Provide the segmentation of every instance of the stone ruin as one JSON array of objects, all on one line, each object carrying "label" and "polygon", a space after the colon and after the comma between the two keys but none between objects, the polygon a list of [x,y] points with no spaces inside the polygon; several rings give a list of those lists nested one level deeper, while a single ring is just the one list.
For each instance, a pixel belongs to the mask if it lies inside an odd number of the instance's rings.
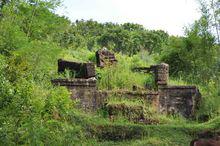
[{"label": "stone ruin", "polygon": [[73,99],[80,99],[80,107],[87,111],[93,111],[97,109],[102,107],[105,103],[108,96],[115,94],[119,97],[134,98],[139,98],[143,99],[155,107],[156,107],[157,111],[161,113],[172,114],[179,114],[187,118],[192,118],[195,116],[195,112],[198,107],[201,95],[197,87],[193,86],[172,86],[168,85],[169,75],[169,65],[164,63],[147,67],[134,68],[134,71],[148,73],[153,73],[155,77],[155,83],[157,87],[156,91],[150,91],[152,92],[146,91],[142,92],[134,91],[128,91],[124,92],[120,91],[115,92],[111,91],[101,91],[97,89],[95,74],[95,69],[94,64],[90,63],[81,63],[66,61],[60,59],[58,62],[58,72],[62,72],[66,69],[72,70],[78,72],[79,72],[77,77],[72,79],[55,79],[51,81],[55,85],[65,86],[71,91]]},{"label": "stone ruin", "polygon": [[197,87],[195,86],[172,86],[168,85],[169,77],[169,65],[164,63],[162,63],[157,65],[153,65],[148,68],[149,67],[143,67],[135,68],[132,70],[139,72],[149,73],[151,72],[154,74],[155,78],[155,83],[157,87],[157,91],[159,95],[158,111],[161,113],[172,114],[178,114],[178,113],[183,116],[189,118],[194,117],[195,113],[195,112],[198,108],[199,103],[201,99],[201,95]]},{"label": "stone ruin", "polygon": [[73,79],[56,79],[52,80],[52,82],[54,85],[63,86],[67,87],[67,88],[71,93],[71,98],[74,99],[79,99],[80,101],[79,108],[81,108],[85,111],[94,111],[99,108],[102,107],[103,104],[106,96],[108,95],[104,93],[97,90],[96,81],[96,79],[94,78],[84,79],[86,78],[75,78]]},{"label": "stone ruin", "polygon": [[105,48],[104,48],[102,49],[101,49],[96,52],[97,66],[98,67],[104,67],[110,65],[115,64],[117,61],[115,57],[114,53],[111,52]]},{"label": "stone ruin", "polygon": [[153,65],[149,67],[139,67],[133,68],[133,71],[147,73],[153,73],[155,77],[155,84],[158,86],[164,86],[162,85],[166,86],[168,84],[169,76],[169,65],[164,63],[160,63],[162,64],[154,65]]},{"label": "stone ruin", "polygon": [[61,73],[62,73],[66,70],[70,70],[71,72],[75,73],[75,78],[88,78],[95,77],[95,67],[93,63],[84,63],[72,62],[60,59],[58,61],[58,72]]},{"label": "stone ruin", "polygon": [[95,72],[95,65],[92,63],[85,63],[73,62],[60,59],[58,61],[58,73],[62,73],[67,69],[76,73],[76,76],[70,79],[53,79],[52,82],[54,85],[67,87],[71,93],[71,98],[74,99],[80,99],[80,107],[84,109],[85,111],[90,110],[94,110],[101,106],[101,104],[105,101],[101,101],[103,100],[105,95],[100,93],[97,89],[96,83]]},{"label": "stone ruin", "polygon": [[201,95],[197,87],[195,86],[160,86],[158,90],[159,96],[159,106],[158,108],[160,113],[173,114],[178,114],[178,113],[183,116],[189,118],[193,118],[195,115],[195,111],[199,108],[198,106],[201,99]]}]

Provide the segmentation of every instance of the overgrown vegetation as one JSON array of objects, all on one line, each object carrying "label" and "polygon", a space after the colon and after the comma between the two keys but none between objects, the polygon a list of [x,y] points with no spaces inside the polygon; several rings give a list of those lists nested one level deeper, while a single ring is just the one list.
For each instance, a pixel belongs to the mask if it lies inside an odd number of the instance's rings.
[{"label": "overgrown vegetation", "polygon": [[[220,111],[220,66],[219,25],[219,0],[214,0],[209,5],[201,1],[201,7],[202,17],[186,29],[186,33],[184,37],[170,36],[165,32],[161,30],[148,30],[138,24],[126,23],[121,25],[112,23],[106,23],[102,24],[92,20],[87,21],[83,20],[74,22],[70,22],[67,18],[56,15],[53,11],[60,5],[60,0],[2,0],[0,3],[0,145],[119,145],[188,145],[190,140],[194,138],[197,131],[204,129],[219,129],[220,121],[219,115]],[[159,116],[160,120],[168,124],[162,125],[138,125],[123,119],[112,123],[106,118],[98,114],[85,114],[78,110],[75,106],[76,101],[70,99],[70,94],[65,88],[52,86],[50,80],[58,76],[57,71],[57,59],[62,58],[69,60],[86,62],[90,61],[95,63],[95,51],[104,46],[116,53],[116,57],[118,61],[117,65],[107,67],[103,69],[97,69],[97,74],[99,89],[108,90],[124,89],[131,90],[133,84],[141,87],[148,86],[153,86],[154,82],[152,77],[143,74],[131,72],[131,68],[137,66],[148,66],[163,61],[170,65],[170,73],[173,84],[196,84],[200,89],[203,95],[202,103],[197,115],[207,115],[211,119],[209,122],[199,124],[195,121],[189,121],[178,117],[171,117]]]},{"label": "overgrown vegetation", "polygon": [[117,54],[116,56],[118,60],[118,63],[115,65],[108,66],[103,69],[97,69],[97,74],[99,79],[98,81],[98,85],[100,89],[116,90],[117,89],[129,89],[131,90],[133,85],[141,87],[145,88],[144,87],[148,84],[149,84],[153,86],[154,82],[153,78],[151,75],[147,75],[133,72],[132,69],[133,67],[140,66],[150,66],[150,64],[141,60],[140,55],[133,55],[132,57],[124,56],[126,55]]}]

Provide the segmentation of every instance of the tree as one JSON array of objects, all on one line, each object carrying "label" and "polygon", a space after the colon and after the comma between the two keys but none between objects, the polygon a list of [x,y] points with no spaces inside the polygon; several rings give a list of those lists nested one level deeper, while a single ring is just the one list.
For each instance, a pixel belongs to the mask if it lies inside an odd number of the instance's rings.
[{"label": "tree", "polygon": [[216,1],[212,0],[211,3],[211,8],[213,12],[213,24],[216,30],[217,39],[219,44],[220,44],[220,31],[219,33],[220,29],[220,1],[218,0],[214,0]]},{"label": "tree", "polygon": [[217,39],[218,44],[220,44],[220,36],[219,32],[220,28],[220,1],[218,0],[213,0],[207,1],[203,0],[199,0],[200,8],[201,14],[202,12],[202,17],[205,17],[206,21],[207,19],[208,26],[207,26],[210,31],[216,36],[216,41]]},{"label": "tree", "polygon": [[1,0],[0,3],[0,12],[4,6],[5,5],[11,1],[9,0]]}]

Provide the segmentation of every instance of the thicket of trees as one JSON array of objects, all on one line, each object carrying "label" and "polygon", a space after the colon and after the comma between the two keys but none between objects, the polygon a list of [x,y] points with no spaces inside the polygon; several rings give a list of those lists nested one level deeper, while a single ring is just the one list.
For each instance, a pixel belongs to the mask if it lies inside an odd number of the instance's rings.
[{"label": "thicket of trees", "polygon": [[[42,145],[40,144],[53,145],[73,144],[78,140],[82,138],[81,127],[72,121],[73,104],[66,89],[58,87],[53,87],[50,83],[50,79],[56,76],[56,63],[58,58],[62,56],[65,51],[72,50],[79,48],[87,50],[94,51],[104,46],[116,52],[126,55],[132,56],[143,51],[147,51],[151,56],[155,56],[156,61],[163,61],[170,64],[172,77],[177,77],[181,76],[186,81],[208,86],[206,90],[210,90],[209,95],[217,98],[220,94],[219,90],[220,64],[219,32],[220,18],[219,0],[212,0],[210,4],[201,3],[201,7],[202,17],[188,28],[184,37],[170,36],[162,30],[147,30],[142,25],[129,23],[122,24],[106,23],[102,24],[92,20],[87,21],[81,20],[72,23],[67,18],[59,16],[54,13],[56,7],[60,4],[60,0],[2,0],[0,3],[0,145]],[[217,112],[217,108],[213,108],[212,112]]]},{"label": "thicket of trees", "polygon": [[163,45],[167,43],[168,38],[168,34],[162,30],[154,31],[146,30],[143,26],[138,24],[126,23],[121,25],[112,23],[106,23],[102,24],[92,20],[84,21],[86,20],[79,20],[74,23],[71,26],[63,35],[63,37],[61,40],[61,45],[64,47],[75,47],[75,48],[79,47],[86,48],[91,50],[102,47],[106,47],[116,52],[120,52],[129,55],[133,55],[137,53],[142,50],[147,50],[150,54],[154,52],[160,52]]},{"label": "thicket of trees", "polygon": [[185,37],[170,37],[169,41],[169,45],[164,48],[162,55],[162,60],[170,64],[171,64],[171,73],[174,75],[184,75],[189,80],[196,82],[204,83],[206,84],[210,79],[219,82],[220,62],[219,58],[220,54],[219,32],[220,28],[219,22],[220,22],[219,16],[220,16],[219,9],[220,11],[220,1],[216,0],[216,1],[213,0],[208,3],[207,1],[200,1],[201,18],[193,23],[190,27],[186,28]]},{"label": "thicket of trees", "polygon": [[[59,17],[52,12],[59,3],[57,0],[45,1],[19,1],[3,1],[1,4],[1,11],[2,15],[1,20],[1,42],[0,51],[2,54],[9,55],[11,50],[12,51],[22,47],[18,45],[23,44],[29,40],[49,40],[63,48],[84,48],[92,51],[105,46],[111,50],[131,56],[141,51],[147,51],[151,54],[158,54],[161,61],[165,61],[171,65],[171,74],[175,76],[184,75],[190,75],[197,76],[207,81],[218,73],[219,65],[219,26],[220,28],[219,19],[219,1],[213,0],[209,3],[200,0],[202,17],[189,27],[187,29],[184,37],[169,36],[167,33],[161,30],[146,30],[142,25],[129,23],[122,24],[106,23],[102,24],[92,20],[79,20],[73,23],[63,17]],[[3,8],[6,4],[7,7]]]}]

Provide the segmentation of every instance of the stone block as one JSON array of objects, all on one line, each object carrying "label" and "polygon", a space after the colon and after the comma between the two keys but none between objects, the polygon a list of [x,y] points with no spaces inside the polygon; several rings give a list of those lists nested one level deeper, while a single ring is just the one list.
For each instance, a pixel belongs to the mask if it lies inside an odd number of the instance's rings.
[{"label": "stone block", "polygon": [[155,66],[150,67],[154,69],[155,77],[155,81],[158,86],[161,85],[166,85],[168,84],[169,76],[169,66],[170,65],[163,63],[160,64]]},{"label": "stone block", "polygon": [[111,65],[117,62],[116,58],[115,57],[114,53],[113,53],[108,50],[104,48],[104,49],[99,50],[96,52],[97,66],[100,67],[104,67],[110,65]]},{"label": "stone block", "polygon": [[198,89],[194,86],[169,86],[163,87],[165,86],[160,86],[159,89],[159,97],[160,95],[159,102],[159,110],[161,113],[174,114],[179,114],[187,118],[192,118],[195,116],[195,112],[198,108],[199,103],[201,99],[201,95]]},{"label": "stone block", "polygon": [[61,73],[65,71],[67,69],[75,73],[75,78],[88,78],[95,77],[95,67],[93,63],[85,63],[73,62],[60,59],[58,61],[58,72]]}]

